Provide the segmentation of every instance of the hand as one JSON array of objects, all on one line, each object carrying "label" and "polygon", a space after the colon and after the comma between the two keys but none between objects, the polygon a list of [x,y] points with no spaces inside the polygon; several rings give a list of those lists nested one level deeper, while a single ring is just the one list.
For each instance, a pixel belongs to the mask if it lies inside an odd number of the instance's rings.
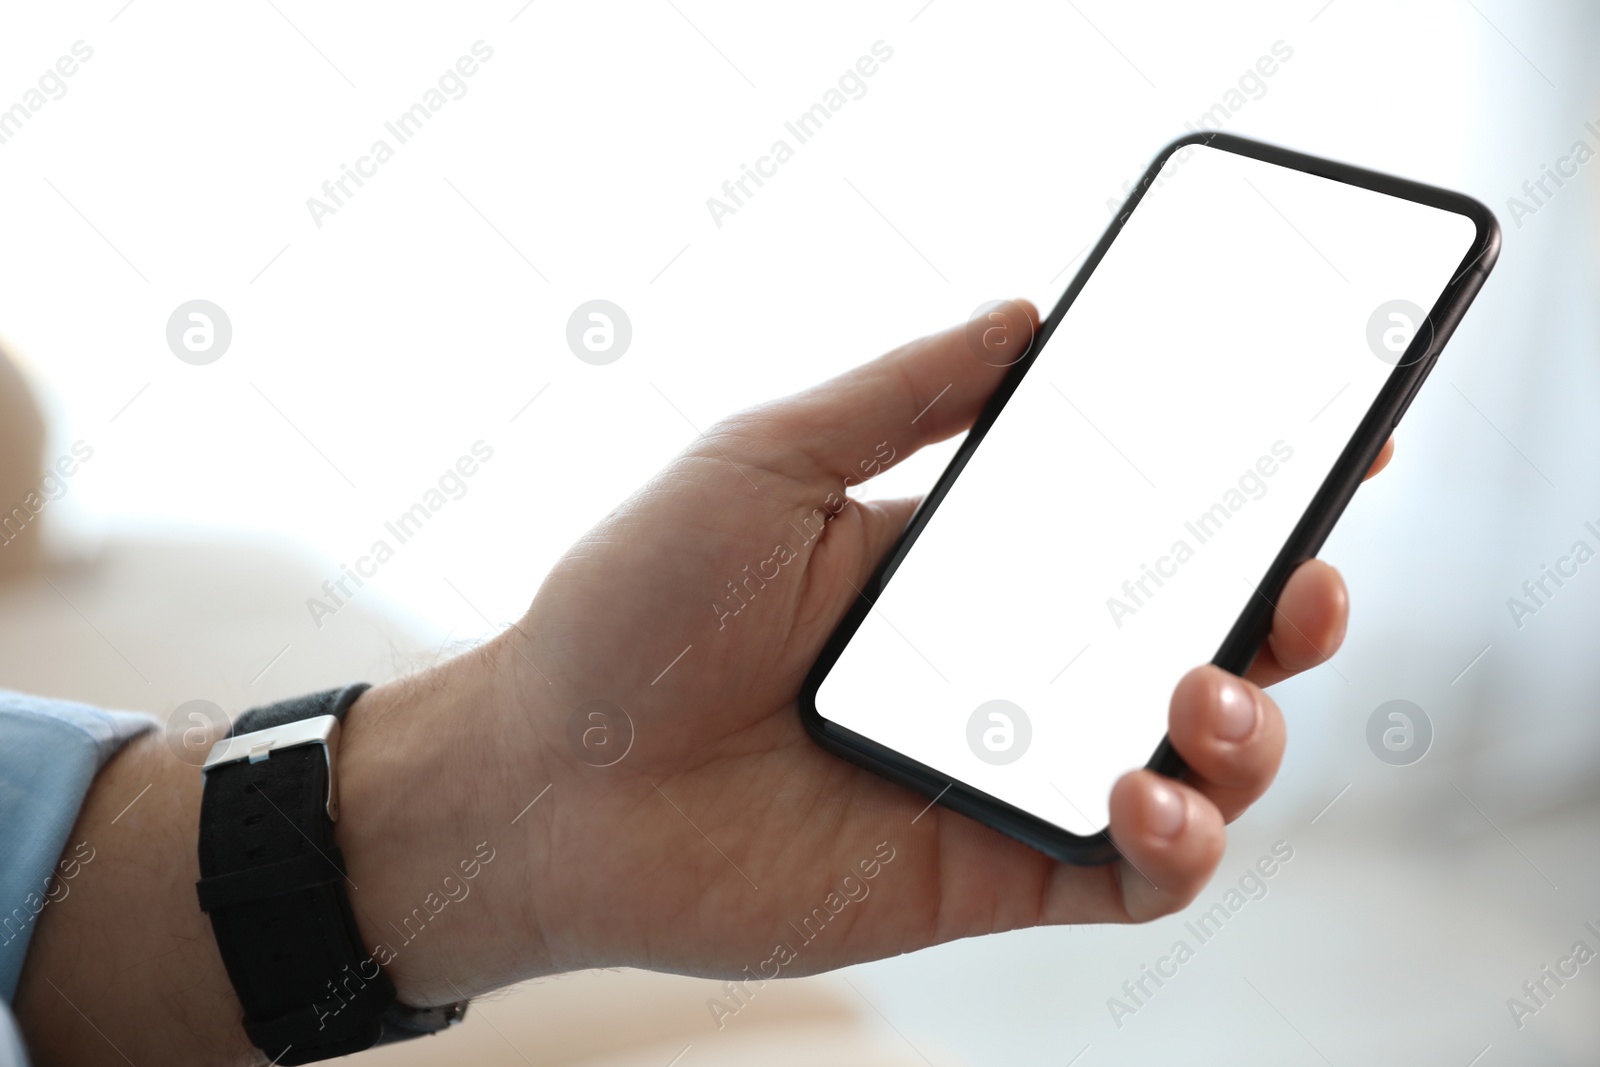
[{"label": "hand", "polygon": [[[344,759],[393,770],[359,786],[346,774],[345,847],[356,883],[403,888],[386,901],[365,890],[356,902],[363,926],[386,938],[380,917],[407,912],[427,887],[427,871],[447,869],[483,837],[498,856],[477,931],[400,954],[391,968],[412,1000],[447,1000],[538,973],[617,964],[744,979],[771,971],[776,945],[791,946],[782,975],[814,972],[983,933],[1041,924],[1147,921],[1186,906],[1210,878],[1224,849],[1224,831],[1271,783],[1284,749],[1284,720],[1263,687],[1320,663],[1340,646],[1347,619],[1347,593],[1336,570],[1314,559],[1295,572],[1280,599],[1269,639],[1243,681],[1207,665],[1183,678],[1171,700],[1169,735],[1193,772],[1183,783],[1141,770],[1125,775],[1111,794],[1111,833],[1125,859],[1103,868],[1071,868],[821,750],[802,731],[795,695],[825,641],[911,515],[917,500],[838,503],[860,478],[969,427],[1004,372],[973,357],[959,328],[914,342],[826,384],[722,421],[577,543],[545,581],[525,618],[475,655],[366,696],[352,713]],[[568,742],[569,719],[591,700],[614,701],[632,719],[632,747],[611,767],[588,766]],[[871,895],[850,903],[812,940],[797,926],[850,876]],[[731,594],[780,541],[799,550],[774,577]],[[805,540],[808,518],[838,510],[822,534]],[[609,742],[620,751],[627,730],[616,720]]]},{"label": "hand", "polygon": [[[337,764],[342,812],[336,828],[362,941],[411,1005],[453,1002],[527,977],[610,964],[749,979],[810,973],[977,934],[1039,924],[1146,921],[1188,904],[1216,868],[1228,823],[1266,790],[1282,755],[1285,723],[1262,687],[1324,661],[1341,643],[1348,611],[1344,585],[1331,566],[1311,560],[1292,575],[1248,680],[1201,666],[1180,681],[1170,705],[1169,735],[1193,772],[1183,783],[1135,770],[1114,787],[1110,830],[1125,859],[1104,868],[1070,868],[822,751],[801,730],[795,696],[823,643],[913,511],[914,500],[839,503],[854,480],[968,427],[1004,372],[973,357],[956,329],[912,344],[810,391],[723,421],[581,540],[549,576],[523,621],[480,648],[421,674],[368,691],[348,713]],[[194,893],[200,776],[152,735],[130,744],[95,780],[68,842],[92,842],[97,857],[72,883],[71,899],[41,912],[13,1005],[38,1062],[258,1063],[239,1024],[240,1007]],[[623,759],[603,768],[567,740],[574,711],[597,698],[626,708],[636,733]],[[781,539],[801,549],[731,617],[712,607]],[[817,510],[836,513],[819,537],[801,532]]]}]

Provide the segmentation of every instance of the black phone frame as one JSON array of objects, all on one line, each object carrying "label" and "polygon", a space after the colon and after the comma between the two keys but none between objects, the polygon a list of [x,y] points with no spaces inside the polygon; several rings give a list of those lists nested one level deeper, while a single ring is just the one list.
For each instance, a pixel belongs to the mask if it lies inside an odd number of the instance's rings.
[{"label": "black phone frame", "polygon": [[[1484,204],[1463,194],[1228,134],[1202,131],[1174,140],[1157,155],[1040,328],[1027,354],[1009,369],[959,449],[836,628],[802,686],[799,698],[800,717],[809,735],[825,749],[995,829],[1055,859],[1077,865],[1103,865],[1121,857],[1106,828],[1090,836],[1072,833],[825,718],[815,706],[819,687],[1129,218],[1173,154],[1192,145],[1215,148],[1463,215],[1476,225],[1474,242],[1426,318],[1431,329],[1419,330],[1211,661],[1238,676],[1246,672],[1267,635],[1277,599],[1293,570],[1317,554],[1497,260],[1502,236],[1494,215]],[[1176,779],[1188,773],[1184,762],[1164,736],[1146,767]]]}]

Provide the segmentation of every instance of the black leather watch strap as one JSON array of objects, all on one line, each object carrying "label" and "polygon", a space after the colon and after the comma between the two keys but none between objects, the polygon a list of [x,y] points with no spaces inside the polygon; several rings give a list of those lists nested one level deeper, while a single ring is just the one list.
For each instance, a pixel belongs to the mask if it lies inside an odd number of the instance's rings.
[{"label": "black leather watch strap", "polygon": [[201,908],[208,913],[226,967],[244,1010],[244,1027],[252,1042],[279,1065],[308,1063],[443,1029],[464,1017],[465,1003],[421,1010],[398,1005],[393,984],[361,942],[350,904],[343,858],[334,841],[338,721],[368,686],[355,685],[252,710],[239,717],[229,740],[219,742],[207,760],[199,842],[200,880],[197,887]]}]

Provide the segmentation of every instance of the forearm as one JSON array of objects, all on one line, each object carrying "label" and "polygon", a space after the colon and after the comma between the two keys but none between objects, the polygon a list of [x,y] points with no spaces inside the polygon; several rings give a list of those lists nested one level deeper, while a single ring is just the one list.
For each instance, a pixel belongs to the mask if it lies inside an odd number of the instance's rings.
[{"label": "forearm", "polygon": [[97,777],[74,827],[67,854],[82,841],[92,847],[94,857],[71,882],[69,895],[41,911],[13,1007],[37,1064],[166,1063],[177,1065],[252,1063],[256,1057],[239,1026],[240,1011],[206,918],[197,906],[194,885],[199,876],[195,840],[200,798],[199,770],[174,758],[160,735],[146,735],[128,744]]},{"label": "forearm", "polygon": [[[418,1006],[456,1001],[549,968],[540,939],[524,921],[530,888],[517,873],[545,837],[535,812],[512,824],[518,808],[542,788],[536,745],[505,733],[488,742],[475,729],[506,695],[495,663],[513,651],[497,642],[413,677],[371,689],[349,710],[336,765],[342,807],[334,835],[347,863],[349,893],[364,947],[395,981],[401,1001]],[[202,774],[173,756],[161,735],[148,735],[128,745],[95,779],[66,851],[85,841],[95,850],[64,899],[42,910],[14,1005],[37,1063],[243,1064],[264,1060],[245,1038],[239,1005],[195,890]],[[485,742],[527,750],[527,783],[485,781],[485,766],[505,764],[481,758]]]}]

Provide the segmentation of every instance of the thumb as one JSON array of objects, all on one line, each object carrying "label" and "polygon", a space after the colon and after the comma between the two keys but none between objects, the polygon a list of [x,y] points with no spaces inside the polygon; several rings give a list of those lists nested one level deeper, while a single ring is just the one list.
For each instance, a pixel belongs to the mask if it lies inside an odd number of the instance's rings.
[{"label": "thumb", "polygon": [[[1006,372],[1031,349],[1038,327],[1038,310],[1026,299],[993,303],[972,321],[910,343],[824,383],[747,413],[740,421],[753,421],[768,440],[795,448],[805,469],[792,472],[802,480],[828,486],[862,480],[865,469],[876,475],[924,446],[968,430]],[[886,442],[893,450],[886,462],[880,447]]]}]

